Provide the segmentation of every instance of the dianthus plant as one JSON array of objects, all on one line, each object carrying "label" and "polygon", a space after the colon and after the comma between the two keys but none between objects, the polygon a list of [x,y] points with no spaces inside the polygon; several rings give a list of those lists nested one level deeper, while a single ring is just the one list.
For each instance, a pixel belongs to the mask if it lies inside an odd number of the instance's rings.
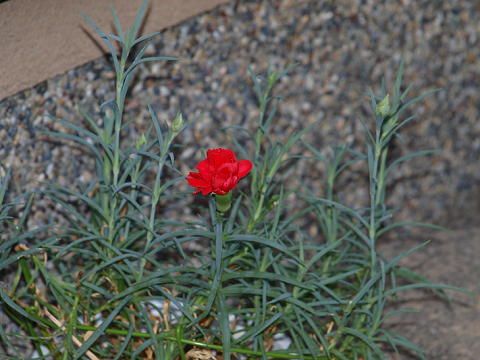
[{"label": "dianthus plant", "polygon": [[[370,94],[373,123],[365,123],[366,143],[364,154],[339,145],[325,158],[324,152],[303,140],[303,135],[314,126],[281,138],[271,136],[279,98],[274,95],[274,86],[287,72],[269,70],[264,77],[249,71],[259,108],[259,118],[252,119],[254,131],[235,131],[227,137],[221,131],[216,136],[224,142],[222,148],[209,150],[187,164],[193,169],[187,174],[178,170],[174,154],[180,151],[181,132],[188,131],[188,124],[180,113],[168,124],[160,122],[152,106],[148,108],[152,126],[133,143],[126,136],[130,124],[124,120],[124,103],[139,65],[155,61],[174,61],[174,57],[149,57],[144,54],[154,34],[138,36],[147,7],[144,2],[132,26],[124,31],[114,14],[115,34],[105,33],[88,20],[110,50],[116,77],[115,98],[102,105],[99,114],[81,113],[83,121],[73,122],[57,119],[68,131],[61,133],[45,130],[46,135],[81,144],[95,160],[95,180],[77,188],[52,185],[38,193],[54,200],[67,221],[31,232],[12,230],[2,244],[1,270],[15,274],[7,286],[0,289],[2,308],[19,329],[17,333],[0,332],[6,353],[19,357],[33,351],[41,359],[321,359],[382,359],[390,351],[408,350],[422,356],[421,350],[408,340],[386,328],[387,306],[398,292],[412,288],[444,289],[399,266],[400,259],[425,245],[387,260],[377,252],[377,241],[406,223],[395,223],[386,204],[388,179],[400,163],[424,152],[392,159],[388,151],[399,130],[413,119],[403,117],[407,108],[421,98],[408,99],[409,88],[402,88],[402,68],[389,92],[384,86],[379,95]],[[368,171],[369,204],[352,208],[338,202],[336,182],[354,164],[364,164]],[[325,191],[309,187],[307,180],[300,190],[293,187],[288,178],[301,162],[326,163]],[[211,145],[203,142],[197,146],[208,149]],[[196,208],[187,214],[185,206]]]}]

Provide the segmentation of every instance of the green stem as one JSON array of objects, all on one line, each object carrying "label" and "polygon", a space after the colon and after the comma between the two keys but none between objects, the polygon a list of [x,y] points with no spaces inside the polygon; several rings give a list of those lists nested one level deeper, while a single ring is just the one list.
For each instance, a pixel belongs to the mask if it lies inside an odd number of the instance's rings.
[{"label": "green stem", "polygon": [[[113,172],[113,184],[115,189],[118,187],[118,178],[120,170],[120,134],[122,126],[123,110],[123,101],[121,95],[123,87],[125,68],[126,62],[126,58],[122,58],[120,62],[120,67],[116,82],[116,94],[115,101],[117,108],[117,113],[115,114],[114,132],[114,137]],[[111,195],[109,200],[111,201],[110,206],[110,214],[108,226],[109,233],[108,237],[110,244],[113,244],[114,238],[113,238],[115,231],[114,232],[116,214],[117,200],[116,196]]]},{"label": "green stem", "polygon": [[250,232],[253,230],[256,224],[260,218],[263,208],[263,206],[265,198],[266,189],[267,187],[265,183],[261,188],[259,201],[254,214],[253,218],[250,219],[247,226],[247,231]]},{"label": "green stem", "polygon": [[385,179],[386,163],[388,151],[388,148],[385,148],[382,152],[380,158],[380,167],[378,175],[378,181],[376,193],[375,205],[376,207],[380,205],[384,196],[385,190]]},{"label": "green stem", "polygon": [[118,178],[120,163],[120,134],[122,121],[123,109],[123,102],[121,98],[121,95],[123,87],[126,59],[122,58],[120,62],[120,67],[118,75],[117,73],[116,92],[116,98],[117,112],[115,120],[115,129],[114,127],[115,135],[114,159],[113,170],[114,177],[113,182],[116,187],[118,183]]}]

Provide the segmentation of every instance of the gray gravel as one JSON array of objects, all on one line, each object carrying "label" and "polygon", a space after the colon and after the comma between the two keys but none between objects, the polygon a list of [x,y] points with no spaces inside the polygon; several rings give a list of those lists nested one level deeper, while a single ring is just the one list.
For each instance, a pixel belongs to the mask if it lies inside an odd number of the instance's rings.
[{"label": "gray gravel", "polygon": [[[416,108],[419,120],[404,130],[404,142],[397,142],[397,153],[427,148],[441,149],[441,155],[429,159],[416,161],[399,169],[392,187],[392,206],[400,207],[409,218],[412,213],[423,219],[459,227],[475,221],[480,205],[480,174],[478,160],[480,153],[480,46],[480,3],[473,1],[405,1],[400,2],[358,1],[244,1],[223,6],[164,31],[152,48],[151,52],[179,56],[182,60],[175,64],[155,64],[142,70],[127,107],[129,119],[134,119],[138,133],[147,127],[148,121],[145,105],[151,102],[162,120],[170,120],[179,108],[195,125],[185,134],[182,142],[195,146],[183,154],[183,159],[190,160],[195,148],[229,144],[228,140],[218,128],[231,124],[251,126],[257,110],[246,71],[249,64],[260,72],[268,66],[281,67],[294,63],[299,64],[277,89],[285,98],[280,108],[276,129],[280,134],[319,120],[319,124],[310,140],[323,147],[347,141],[357,147],[362,145],[363,136],[358,117],[369,117],[365,92],[370,85],[376,87],[384,73],[391,80],[401,58],[406,61],[406,81],[413,84],[417,92],[440,86],[443,90]],[[40,127],[58,128],[48,115],[79,120],[74,109],[79,105],[95,111],[100,103],[113,97],[113,74],[105,59],[98,59],[0,102],[0,161],[13,166],[18,192],[33,188],[46,179],[69,185],[72,179],[86,181],[92,177],[90,160],[76,149],[56,143],[43,141],[39,133]],[[346,187],[344,200],[356,199],[359,191]],[[47,215],[42,204],[37,202],[38,222]]]}]

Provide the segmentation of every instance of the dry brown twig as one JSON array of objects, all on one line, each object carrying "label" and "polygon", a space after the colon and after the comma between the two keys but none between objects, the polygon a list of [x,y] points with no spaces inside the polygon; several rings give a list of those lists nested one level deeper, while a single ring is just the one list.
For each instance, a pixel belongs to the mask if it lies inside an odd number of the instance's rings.
[{"label": "dry brown twig", "polygon": [[[52,314],[46,309],[42,310],[48,318],[57,326],[61,329],[65,331],[65,326]],[[98,357],[89,350],[87,350],[86,355],[90,360],[100,360]],[[79,347],[81,347],[83,343],[75,336],[72,336],[72,340],[75,345]]]}]

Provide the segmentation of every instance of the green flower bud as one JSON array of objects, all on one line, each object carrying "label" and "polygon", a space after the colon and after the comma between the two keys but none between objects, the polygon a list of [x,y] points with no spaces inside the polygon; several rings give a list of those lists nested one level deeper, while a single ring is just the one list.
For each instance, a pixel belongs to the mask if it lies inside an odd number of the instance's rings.
[{"label": "green flower bud", "polygon": [[375,111],[377,115],[379,115],[383,117],[387,117],[385,116],[389,115],[390,109],[389,99],[389,95],[387,94],[381,102],[377,104]]},{"label": "green flower bud", "polygon": [[137,139],[136,143],[136,147],[137,151],[141,149],[143,145],[145,145],[147,142],[147,140],[144,133],[142,133],[140,137]]},{"label": "green flower bud", "polygon": [[396,114],[395,116],[389,117],[384,123],[382,127],[382,138],[385,138],[391,135],[393,133],[391,133],[396,127],[398,123],[398,117]]},{"label": "green flower bud", "polygon": [[147,142],[147,137],[146,139],[145,134],[142,133],[135,144],[135,149],[136,147],[137,151],[141,149],[143,145],[145,145]]},{"label": "green flower bud", "polygon": [[277,72],[273,71],[272,72],[268,74],[268,81],[269,85],[273,85],[278,79],[279,75]]},{"label": "green flower bud", "polygon": [[172,124],[172,131],[175,133],[177,133],[181,131],[183,127],[184,123],[183,117],[181,113],[178,113],[175,118]]},{"label": "green flower bud", "polygon": [[271,197],[268,203],[268,208],[271,210],[277,206],[280,199],[280,196],[277,194]]}]

